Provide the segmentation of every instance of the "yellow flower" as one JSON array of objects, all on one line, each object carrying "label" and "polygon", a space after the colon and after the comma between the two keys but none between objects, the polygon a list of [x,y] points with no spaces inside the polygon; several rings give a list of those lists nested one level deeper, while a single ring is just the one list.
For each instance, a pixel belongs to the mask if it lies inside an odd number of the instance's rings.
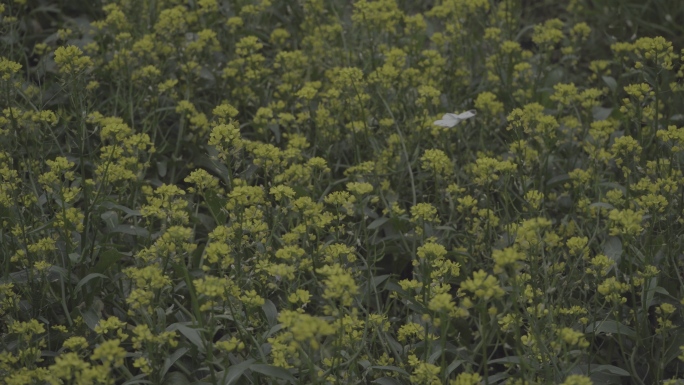
[{"label": "yellow flower", "polygon": [[123,365],[126,352],[120,345],[121,341],[117,339],[109,340],[102,343],[93,350],[93,354],[90,357],[92,361],[101,360],[105,366],[109,366],[118,367]]},{"label": "yellow flower", "polygon": [[505,271],[506,267],[510,266],[516,269],[519,264],[516,262],[525,260],[525,255],[514,248],[510,247],[501,250],[492,250],[492,258],[495,263],[494,273],[500,273]]},{"label": "yellow flower", "polygon": [[230,340],[224,340],[216,342],[215,346],[219,349],[226,352],[232,352],[237,350],[241,350],[245,349],[246,344],[235,337],[231,337]]},{"label": "yellow flower", "polygon": [[308,342],[313,349],[318,349],[320,345],[318,339],[325,336],[332,335],[335,331],[334,327],[322,318],[300,313],[295,311],[284,310],[278,315],[278,319],[291,334],[293,339],[297,342]]},{"label": "yellow flower", "polygon": [[479,157],[475,161],[467,166],[467,171],[474,177],[473,181],[480,186],[485,186],[499,180],[500,178],[500,174],[511,173],[517,169],[517,165],[509,160],[502,161],[489,157]]},{"label": "yellow flower", "polygon": [[394,33],[396,26],[403,18],[403,14],[396,1],[392,0],[385,0],[373,1],[361,0],[353,3],[352,22],[358,27],[387,32]]},{"label": "yellow flower", "polygon": [[437,312],[444,312],[448,313],[455,310],[456,307],[451,294],[447,293],[441,293],[433,296],[428,305],[428,309]]},{"label": "yellow flower", "polygon": [[505,293],[503,289],[499,285],[497,278],[488,274],[484,270],[474,271],[473,277],[463,282],[459,291],[468,291],[472,293],[477,297],[487,301],[493,298],[501,298]]},{"label": "yellow flower", "polygon": [[[643,37],[638,39],[634,44],[634,49],[640,60],[646,60],[655,64],[662,69],[669,70],[673,70],[673,62],[677,61],[677,56],[673,51],[673,44],[660,36],[652,38],[650,37]],[[636,61],[636,67],[638,68],[644,64],[640,61]]]},{"label": "yellow flower", "polygon": [[346,184],[346,186],[348,191],[353,194],[360,197],[367,195],[373,192],[373,185],[369,183],[365,182],[350,182]]},{"label": "yellow flower", "polygon": [[438,149],[427,149],[424,153],[420,160],[421,160],[422,169],[430,172],[438,178],[448,178],[453,172],[453,166],[451,161],[443,151]]},{"label": "yellow flower", "polygon": [[479,374],[475,373],[460,373],[455,379],[450,381],[448,385],[480,385],[483,380]]},{"label": "yellow flower", "polygon": [[574,348],[576,347],[581,348],[585,348],[589,346],[589,342],[585,339],[584,333],[576,331],[571,328],[563,328],[557,332],[559,338],[570,348]]},{"label": "yellow flower", "polygon": [[425,222],[432,223],[438,223],[439,221],[437,210],[432,204],[428,203],[419,203],[412,207],[411,208],[411,221],[418,224]]},{"label": "yellow flower", "polygon": [[339,300],[342,306],[351,306],[355,295],[358,294],[359,289],[351,273],[337,263],[330,266],[325,266],[315,271],[319,274],[325,275],[328,277],[323,281],[325,288],[322,298],[333,300]]},{"label": "yellow flower", "polygon": [[14,321],[8,324],[8,332],[22,335],[25,339],[30,340],[34,334],[41,334],[45,333],[45,329],[42,323],[35,319],[32,319],[26,322],[18,321]]},{"label": "yellow flower", "polygon": [[88,56],[84,56],[82,51],[76,46],[69,45],[65,47],[64,46],[60,47],[55,50],[55,57],[54,59],[59,69],[60,73],[75,75],[89,68],[94,64]]},{"label": "yellow flower", "polygon": [[22,66],[21,64],[17,63],[3,57],[0,57],[0,78],[5,81],[10,79],[13,75],[17,73],[21,70]]},{"label": "yellow flower", "polygon": [[610,227],[610,235],[625,235],[633,237],[640,235],[643,230],[641,223],[643,218],[643,214],[640,210],[636,212],[630,209],[622,210],[612,209],[609,214],[609,218],[611,222]]},{"label": "yellow flower", "polygon": [[397,338],[400,342],[405,342],[411,339],[416,339],[421,340],[424,336],[424,329],[421,325],[416,323],[411,322],[401,326],[398,331]]},{"label": "yellow flower", "polygon": [[566,380],[560,385],[593,385],[593,383],[589,377],[582,375],[571,375],[566,378]]},{"label": "yellow flower", "polygon": [[486,91],[479,94],[476,99],[474,105],[475,109],[486,116],[497,117],[504,112],[504,104],[498,100],[495,94],[491,92]]},{"label": "yellow flower", "polygon": [[438,260],[444,258],[447,253],[445,247],[439,244],[433,242],[429,242],[417,248],[416,255],[421,259],[426,259],[430,261]]},{"label": "yellow flower", "polygon": [[186,224],[189,220],[189,215],[186,209],[188,205],[187,201],[181,197],[185,195],[185,191],[174,185],[163,184],[151,193],[146,194],[147,204],[142,206],[140,210],[143,217],[153,217],[158,219],[175,221],[181,224]]},{"label": "yellow flower", "polygon": [[139,368],[141,372],[148,375],[152,373],[153,370],[150,361],[145,357],[140,357],[136,359],[135,359],[133,363],[134,368]]},{"label": "yellow flower", "polygon": [[[56,385],[65,383],[62,380],[69,382],[78,378],[82,378],[81,374],[90,368],[91,364],[82,360],[77,353],[69,352],[55,357],[55,363],[49,367],[50,373],[51,375],[48,380],[52,385]],[[104,371],[106,376],[109,371]]]},{"label": "yellow flower", "polygon": [[439,373],[441,372],[441,368],[438,366],[424,362],[420,362],[413,365],[414,369],[410,377],[411,384],[428,385],[443,385],[439,377]]},{"label": "yellow flower", "polygon": [[612,302],[625,303],[627,300],[620,295],[628,290],[629,290],[629,285],[625,283],[619,283],[615,277],[610,277],[600,284],[597,289],[599,293],[605,296],[606,300]]},{"label": "yellow flower", "polygon": [[[544,199],[544,194],[541,192],[537,190],[531,190],[526,193],[524,197],[530,208],[534,210],[538,210],[542,203]],[[525,207],[525,211],[529,208]]]},{"label": "yellow flower", "polygon": [[532,39],[534,43],[546,49],[554,48],[552,47],[558,43],[563,39],[564,35],[561,29],[563,26],[563,22],[559,19],[551,19],[546,21],[545,21],[543,25],[536,25],[534,28]]},{"label": "yellow flower", "polygon": [[579,99],[578,91],[574,83],[565,84],[563,83],[559,83],[554,86],[554,93],[550,96],[550,100],[557,102],[562,106],[566,107],[571,105]]},{"label": "yellow flower", "polygon": [[260,296],[258,294],[255,290],[244,291],[244,295],[241,296],[240,299],[246,306],[251,307],[258,307],[262,306],[265,302],[265,300]]}]

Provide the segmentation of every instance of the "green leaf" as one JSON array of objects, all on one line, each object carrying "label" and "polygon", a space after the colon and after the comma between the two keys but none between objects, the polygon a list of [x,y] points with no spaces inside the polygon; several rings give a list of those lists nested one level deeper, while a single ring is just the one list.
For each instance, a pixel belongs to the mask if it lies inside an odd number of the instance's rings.
[{"label": "green leaf", "polygon": [[[633,245],[629,245],[630,250],[634,255],[639,264],[636,266],[640,266],[644,264],[647,259],[643,252]],[[643,217],[645,221],[649,216],[648,214]],[[634,259],[632,259],[632,260],[634,264]]]},{"label": "green leaf", "polygon": [[230,178],[231,172],[226,165],[221,162],[216,161],[210,158],[214,155],[218,154],[217,150],[212,146],[208,146],[207,148],[209,156],[203,154],[198,156],[194,158],[194,162],[195,166],[199,168],[201,167],[213,172],[217,175],[228,185],[230,185]]},{"label": "green leaf", "polygon": [[496,383],[502,380],[510,377],[510,374],[509,374],[505,372],[501,372],[493,375],[489,376],[485,382],[485,383],[490,384]]},{"label": "green leaf", "polygon": [[266,339],[270,337],[274,334],[279,331],[283,328],[283,324],[276,324],[270,328],[264,335],[263,338]]},{"label": "green leaf", "polygon": [[296,186],[290,186],[295,192],[295,199],[298,198],[308,196],[309,193],[308,192],[305,188],[299,185],[294,185]]},{"label": "green leaf", "polygon": [[281,132],[280,125],[276,123],[272,123],[274,124],[268,124],[267,127],[274,134],[276,143],[280,143],[281,141],[281,137],[282,133]]},{"label": "green leaf", "polygon": [[227,372],[225,375],[225,379],[222,385],[229,385],[233,383],[233,381],[237,380],[249,367],[256,360],[252,359],[247,360],[242,362],[238,364],[232,365],[229,367]]},{"label": "green leaf", "polygon": [[292,383],[296,383],[297,381],[290,372],[283,368],[277,367],[272,365],[262,364],[254,364],[250,366],[249,365],[249,369],[267,376],[270,378],[275,378],[279,379],[286,380]]},{"label": "green leaf", "polygon": [[670,294],[664,287],[658,286],[656,287],[655,287],[654,291],[660,294],[662,294],[666,296],[670,296]]},{"label": "green leaf", "polygon": [[604,81],[611,91],[614,94],[617,88],[617,82],[613,77],[609,76],[602,76],[602,80]]},{"label": "green leaf", "polygon": [[436,346],[435,349],[435,351],[428,357],[426,362],[430,364],[434,364],[437,360],[443,353],[443,351],[441,348],[441,346]]},{"label": "green leaf", "polygon": [[84,311],[81,311],[81,317],[82,315],[84,321],[88,327],[92,330],[94,330],[101,318],[94,310],[92,307]]},{"label": "green leaf", "polygon": [[667,365],[674,360],[677,359],[681,352],[680,346],[684,345],[684,333],[678,333],[668,341],[669,345],[667,349],[663,354],[663,364]]},{"label": "green leaf", "polygon": [[277,319],[278,311],[275,305],[271,300],[268,299],[267,298],[262,306],[262,308],[269,323],[269,326],[273,326],[277,323]]},{"label": "green leaf", "polygon": [[572,180],[568,174],[560,174],[562,175],[558,175],[551,178],[546,182],[546,186],[550,188],[560,184],[563,184]]},{"label": "green leaf", "polygon": [[384,274],[386,275],[373,276],[373,279],[372,277],[371,282],[372,286],[377,288],[380,284],[392,276],[389,274]]},{"label": "green leaf", "polygon": [[393,378],[389,377],[382,377],[370,382],[372,383],[382,385],[401,385],[401,382]]},{"label": "green leaf", "polygon": [[105,223],[108,229],[112,229],[119,225],[118,213],[114,211],[110,210],[105,212],[100,215],[101,218]]},{"label": "green leaf", "polygon": [[598,321],[593,323],[589,325],[585,331],[585,333],[604,334],[618,334],[626,336],[630,338],[637,338],[637,333],[633,329],[619,322],[612,320],[607,320],[605,321]]},{"label": "green leaf", "polygon": [[448,376],[452,374],[451,373],[465,362],[464,360],[455,360],[447,367],[446,371],[446,375]]},{"label": "green leaf", "polygon": [[367,229],[370,230],[374,230],[380,227],[388,221],[389,221],[389,218],[385,217],[381,217],[376,219],[368,225]]},{"label": "green leaf", "polygon": [[180,372],[171,372],[163,378],[163,384],[174,385],[188,385],[191,383],[190,382],[184,374]]},{"label": "green leaf", "polygon": [[121,224],[117,226],[110,231],[113,233],[121,233],[125,234],[138,236],[143,237],[148,237],[150,233],[146,229],[138,226]]},{"label": "green leaf", "polygon": [[612,365],[599,365],[595,367],[593,365],[592,368],[591,373],[608,373],[621,376],[630,376],[630,373],[623,369]]},{"label": "green leaf", "polygon": [[[164,364],[161,370],[160,375],[163,377],[178,359],[182,357],[185,353],[189,351],[190,349],[186,347],[183,347],[178,349],[168,357],[164,360]],[[173,372],[168,374],[171,375],[176,372]],[[187,383],[187,378],[186,381]]]},{"label": "green leaf", "polygon": [[113,249],[109,249],[99,254],[97,263],[93,269],[94,272],[102,274],[111,266],[119,261],[124,255],[118,252],[118,251]]},{"label": "green leaf", "polygon": [[548,72],[544,83],[545,87],[550,88],[559,83],[565,78],[564,70],[560,67],[557,67],[552,70]]},{"label": "green leaf", "polygon": [[158,175],[162,178],[167,174],[167,161],[159,161],[155,164],[157,164]]},{"label": "green leaf", "polygon": [[613,108],[598,107],[594,107],[592,110],[593,119],[596,121],[600,121],[608,119],[612,113],[613,112]]},{"label": "green leaf", "polygon": [[225,224],[227,218],[226,214],[224,210],[222,210],[225,205],[227,201],[225,198],[219,198],[216,194],[208,191],[205,195],[205,202],[212,215],[218,223],[215,224],[220,225]]},{"label": "green leaf", "polygon": [[187,326],[180,323],[176,323],[169,325],[166,330],[169,331],[178,330],[182,334],[194,345],[198,348],[200,352],[205,353],[204,341],[199,330],[191,328]]},{"label": "green leaf", "polygon": [[123,385],[148,384],[151,382],[147,379],[148,375],[143,373],[135,376],[129,380],[123,383]]},{"label": "green leaf", "polygon": [[200,224],[201,223],[208,231],[212,231],[216,226],[216,221],[212,216],[202,213],[197,213],[195,217],[196,217]]},{"label": "green leaf", "polygon": [[612,260],[616,262],[616,265],[620,261],[623,250],[622,243],[619,237],[613,236],[607,238],[602,247],[604,254]]},{"label": "green leaf", "polygon": [[591,204],[590,203],[590,207],[595,208],[595,207],[604,209],[611,210],[615,208],[612,204],[605,202],[595,202]]},{"label": "green leaf", "polygon": [[518,356],[506,356],[508,357],[498,358],[500,359],[489,360],[488,363],[492,364],[496,363],[517,364],[521,363],[522,361],[520,357]]},{"label": "green leaf", "polygon": [[98,273],[91,273],[79,281],[74,290],[75,292],[79,291],[81,287],[90,281],[95,278],[101,278],[108,279],[108,277],[102,274]]},{"label": "green leaf", "polygon": [[68,258],[70,259],[72,263],[77,264],[81,262],[82,257],[80,253],[73,252],[75,253],[72,253],[68,254]]},{"label": "green leaf", "polygon": [[645,292],[645,305],[646,307],[650,307],[653,303],[655,294],[658,287],[658,278],[656,277],[652,277],[648,282],[647,288]]},{"label": "green leaf", "polygon": [[111,202],[104,202],[101,206],[110,209],[117,209],[122,211],[126,213],[127,215],[123,218],[126,219],[132,216],[139,216],[143,215],[138,210],[134,210],[122,205]]},{"label": "green leaf", "polygon": [[409,376],[409,373],[407,372],[403,369],[399,367],[393,366],[382,365],[380,366],[371,366],[367,368],[370,370],[376,370],[391,371],[396,372],[402,375]]},{"label": "green leaf", "polygon": [[610,182],[604,181],[605,182],[601,182],[597,185],[600,187],[605,188],[605,191],[616,189],[619,190],[625,195],[627,194],[627,190],[626,187],[618,183],[614,182]]}]

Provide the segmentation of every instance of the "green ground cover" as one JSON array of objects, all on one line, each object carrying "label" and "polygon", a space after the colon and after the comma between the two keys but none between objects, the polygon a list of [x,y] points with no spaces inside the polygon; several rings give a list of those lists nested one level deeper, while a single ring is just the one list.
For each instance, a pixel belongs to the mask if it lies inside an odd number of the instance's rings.
[{"label": "green ground cover", "polygon": [[[67,1],[3,0],[0,13],[0,384],[565,384],[684,384],[684,242],[684,69],[684,5],[681,1],[363,0],[156,0]],[[443,114],[476,111],[460,122]]]}]

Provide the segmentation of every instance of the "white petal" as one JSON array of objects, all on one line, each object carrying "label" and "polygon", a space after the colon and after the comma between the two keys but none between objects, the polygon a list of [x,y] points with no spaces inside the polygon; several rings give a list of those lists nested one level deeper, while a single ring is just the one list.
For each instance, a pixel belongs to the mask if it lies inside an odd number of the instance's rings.
[{"label": "white petal", "polygon": [[441,120],[438,120],[433,123],[435,125],[444,127],[448,127],[450,128],[455,126],[463,120],[471,118],[476,115],[476,110],[470,110],[459,114],[452,113],[448,113],[444,114]]},{"label": "white petal", "polygon": [[457,114],[458,118],[463,119],[461,120],[466,119],[476,116],[476,111],[474,110],[468,110],[470,111],[466,111],[458,115]]},{"label": "white petal", "polygon": [[438,120],[433,123],[433,124],[438,126],[447,127],[452,127],[456,125],[458,121],[450,120]]}]

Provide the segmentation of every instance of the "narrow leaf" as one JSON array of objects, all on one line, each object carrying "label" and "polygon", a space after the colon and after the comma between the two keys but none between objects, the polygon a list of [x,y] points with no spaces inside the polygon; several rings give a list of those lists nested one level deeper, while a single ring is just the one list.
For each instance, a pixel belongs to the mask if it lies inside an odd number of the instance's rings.
[{"label": "narrow leaf", "polygon": [[224,379],[223,385],[230,385],[236,380],[243,375],[243,374],[255,360],[253,359],[249,359],[240,363],[230,366],[225,376],[225,381]]},{"label": "narrow leaf", "polygon": [[200,352],[204,353],[205,351],[204,342],[201,335],[200,331],[189,327],[180,323],[176,323],[169,325],[166,330],[169,331],[178,330],[182,334],[194,345],[198,348]]},{"label": "narrow leaf", "polygon": [[[161,370],[160,374],[162,377],[165,376],[168,371],[178,359],[182,357],[185,353],[189,351],[188,347],[183,347],[178,349],[168,357],[164,360],[164,364]],[[172,375],[173,373],[168,374]],[[186,381],[187,384],[187,378]]]},{"label": "narrow leaf", "polygon": [[401,383],[395,379],[390,377],[382,377],[370,382],[374,384],[385,385],[401,385]]},{"label": "narrow leaf", "polygon": [[98,278],[102,278],[107,279],[108,277],[102,274],[96,273],[91,273],[79,281],[74,290],[74,291],[78,292],[82,286],[86,284],[93,279]]},{"label": "narrow leaf", "polygon": [[125,234],[138,236],[145,237],[149,236],[149,231],[144,228],[138,226],[121,224],[113,228],[110,232],[117,233],[121,233]]},{"label": "narrow leaf", "polygon": [[380,227],[388,221],[389,221],[389,218],[385,217],[381,217],[376,219],[367,226],[368,230],[374,230]]},{"label": "narrow leaf", "polygon": [[612,320],[608,320],[606,321],[598,321],[594,323],[589,325],[585,331],[586,333],[603,334],[618,334],[626,336],[632,338],[636,338],[637,334],[633,329],[619,322]]},{"label": "narrow leaf", "polygon": [[623,251],[623,247],[620,238],[615,236],[612,236],[607,239],[603,245],[603,253],[612,260],[617,263],[620,261]]},{"label": "narrow leaf", "polygon": [[292,383],[296,383],[297,381],[290,372],[283,368],[277,367],[272,365],[262,364],[253,364],[248,368],[253,371],[260,373],[269,377],[270,378],[276,378],[288,381]]},{"label": "narrow leaf", "polygon": [[111,266],[120,260],[124,256],[116,250],[111,249],[100,253],[98,257],[98,261],[93,270],[95,273],[99,273],[101,274],[105,272]]},{"label": "narrow leaf", "polygon": [[269,326],[273,326],[277,323],[277,319],[278,311],[275,305],[271,300],[267,299],[263,305],[262,304],[262,309],[269,323]]},{"label": "narrow leaf", "polygon": [[163,383],[166,385],[188,385],[191,383],[190,382],[184,374],[180,372],[171,372],[163,378]]},{"label": "narrow leaf", "polygon": [[600,366],[592,367],[592,373],[597,373],[595,372],[604,373],[608,373],[621,376],[630,376],[630,373],[623,369],[616,366],[610,365],[598,365]]},{"label": "narrow leaf", "polygon": [[367,369],[376,370],[392,371],[406,376],[410,376],[408,375],[410,374],[400,367],[383,365],[384,366],[371,366]]},{"label": "narrow leaf", "polygon": [[101,219],[106,223],[107,228],[112,229],[119,225],[119,223],[118,214],[114,211],[110,210],[105,212],[100,215]]},{"label": "narrow leaf", "polygon": [[613,77],[609,76],[602,76],[602,79],[613,93],[616,91],[617,87],[617,82]]}]

